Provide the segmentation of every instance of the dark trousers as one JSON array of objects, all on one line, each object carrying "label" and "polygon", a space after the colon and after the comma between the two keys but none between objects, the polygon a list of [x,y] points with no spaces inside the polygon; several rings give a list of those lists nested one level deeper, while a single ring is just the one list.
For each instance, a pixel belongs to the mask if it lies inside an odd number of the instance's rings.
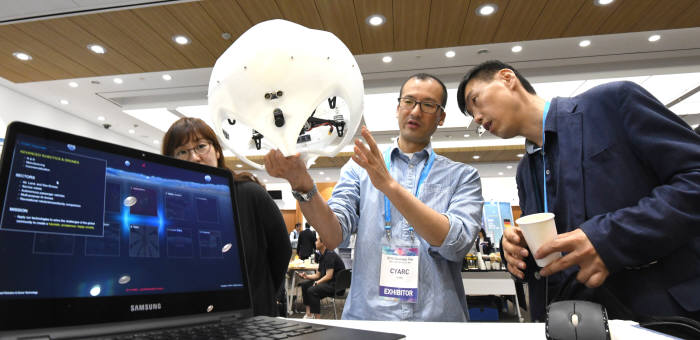
[{"label": "dark trousers", "polygon": [[334,294],[334,289],[331,283],[326,282],[313,286],[314,280],[307,280],[300,283],[302,290],[303,304],[310,306],[310,312],[316,314],[320,314],[320,299],[331,296]]}]

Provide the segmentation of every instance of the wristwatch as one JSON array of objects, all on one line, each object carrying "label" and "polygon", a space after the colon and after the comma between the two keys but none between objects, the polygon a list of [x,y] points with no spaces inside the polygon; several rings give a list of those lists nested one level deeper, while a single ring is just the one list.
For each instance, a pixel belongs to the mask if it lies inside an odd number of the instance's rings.
[{"label": "wristwatch", "polygon": [[309,192],[305,193],[300,192],[292,190],[292,194],[294,198],[300,202],[306,202],[310,201],[313,197],[318,191],[318,190],[315,184],[314,184],[312,189]]}]

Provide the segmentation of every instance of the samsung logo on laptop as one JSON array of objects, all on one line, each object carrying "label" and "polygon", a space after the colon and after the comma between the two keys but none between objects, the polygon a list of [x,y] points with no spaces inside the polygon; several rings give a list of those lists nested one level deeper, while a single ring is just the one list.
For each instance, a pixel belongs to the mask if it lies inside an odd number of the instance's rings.
[{"label": "samsung logo on laptop", "polygon": [[130,310],[131,312],[152,311],[157,310],[161,310],[161,303],[153,303],[149,304],[140,304],[132,305],[130,306]]}]

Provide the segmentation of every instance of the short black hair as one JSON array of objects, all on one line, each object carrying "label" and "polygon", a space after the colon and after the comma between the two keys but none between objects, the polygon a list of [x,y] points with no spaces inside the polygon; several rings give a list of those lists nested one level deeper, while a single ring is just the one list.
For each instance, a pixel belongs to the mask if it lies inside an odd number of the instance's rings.
[{"label": "short black hair", "polygon": [[444,111],[447,101],[447,91],[446,87],[442,81],[435,76],[430,74],[424,73],[418,73],[409,77],[402,85],[400,89],[400,93],[399,97],[402,97],[403,88],[408,81],[415,78],[416,79],[421,80],[432,79],[436,81],[441,85],[443,93],[442,102],[441,100],[441,105]]},{"label": "short black hair", "polygon": [[464,96],[464,92],[467,85],[471,80],[475,79],[484,81],[488,81],[492,80],[497,72],[503,69],[509,69],[514,72],[514,73],[527,92],[532,94],[536,94],[536,92],[528,80],[519,73],[516,69],[509,65],[498,60],[489,60],[474,67],[466,73],[458,87],[457,94],[457,100],[460,111],[465,115],[469,114],[466,110],[466,104]]},{"label": "short black hair", "polygon": [[305,224],[305,229],[309,229],[311,227],[309,223],[307,221]]}]

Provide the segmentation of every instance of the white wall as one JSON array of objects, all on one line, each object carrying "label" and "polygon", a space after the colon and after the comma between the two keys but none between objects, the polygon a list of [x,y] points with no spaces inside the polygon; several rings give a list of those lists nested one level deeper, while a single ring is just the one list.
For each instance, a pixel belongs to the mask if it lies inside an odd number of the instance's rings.
[{"label": "white wall", "polygon": [[114,132],[105,129],[98,125],[72,115],[57,108],[38,101],[0,85],[0,137],[4,139],[7,125],[13,121],[20,121],[54,129],[95,139],[151,152],[157,152],[151,147],[137,142]]},{"label": "white wall", "polygon": [[512,206],[519,205],[519,200],[517,192],[517,187],[515,177],[481,177],[482,185],[482,194],[485,201],[495,201],[510,202]]},{"label": "white wall", "polygon": [[280,210],[296,210],[296,202],[295,198],[291,195],[291,186],[286,182],[284,183],[277,183],[269,184],[265,183],[266,190],[270,191],[273,190],[281,190],[282,194],[282,200],[274,200]]}]

